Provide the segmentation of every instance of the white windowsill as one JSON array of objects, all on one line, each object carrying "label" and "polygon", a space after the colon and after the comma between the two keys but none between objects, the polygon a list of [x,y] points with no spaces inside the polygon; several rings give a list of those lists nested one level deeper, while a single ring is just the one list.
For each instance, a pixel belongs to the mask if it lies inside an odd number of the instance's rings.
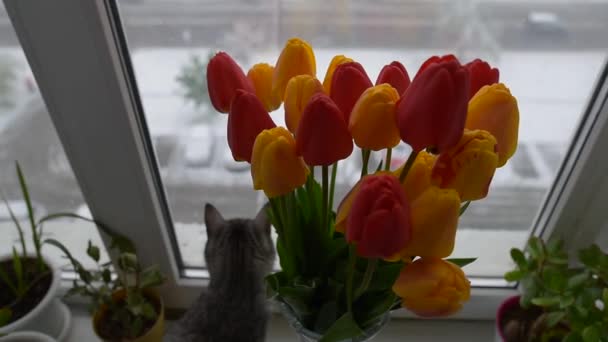
[{"label": "white windowsill", "polygon": [[[456,342],[463,342],[492,341],[494,337],[494,320],[483,321],[471,320],[434,320],[412,319],[393,318],[374,340],[378,342],[400,341],[435,342],[447,341]],[[65,342],[98,341],[91,328],[91,319],[84,307],[77,305],[72,305],[73,324],[69,337]],[[267,342],[273,342],[296,341],[296,337],[291,329],[280,315],[273,315],[267,332]]]}]

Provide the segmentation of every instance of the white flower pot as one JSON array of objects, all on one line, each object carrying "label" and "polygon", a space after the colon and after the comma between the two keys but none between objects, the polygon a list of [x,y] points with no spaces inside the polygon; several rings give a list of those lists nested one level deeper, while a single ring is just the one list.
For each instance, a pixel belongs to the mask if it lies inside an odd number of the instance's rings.
[{"label": "white flower pot", "polygon": [[[0,328],[0,335],[23,331],[38,332],[52,337],[61,341],[65,336],[69,328],[71,321],[71,314],[64,304],[57,298],[61,280],[61,272],[59,268],[45,258],[44,261],[52,270],[52,278],[50,286],[47,292],[41,301],[27,314],[18,320]],[[13,258],[9,255],[4,255],[0,257],[0,262]]]},{"label": "white flower pot", "polygon": [[0,342],[56,342],[57,340],[47,335],[41,333],[35,332],[31,332],[25,331],[27,332],[20,332],[12,333],[6,336],[0,338]]}]

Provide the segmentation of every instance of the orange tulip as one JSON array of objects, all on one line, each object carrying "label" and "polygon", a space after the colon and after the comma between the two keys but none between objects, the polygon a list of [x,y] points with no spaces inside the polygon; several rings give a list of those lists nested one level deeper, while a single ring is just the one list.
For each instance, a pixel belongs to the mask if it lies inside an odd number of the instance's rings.
[{"label": "orange tulip", "polygon": [[288,83],[285,93],[285,102],[284,106],[286,126],[293,133],[297,132],[298,125],[305,107],[309,102],[313,95],[323,92],[323,87],[317,79],[309,75],[301,75],[293,77]]},{"label": "orange tulip", "polygon": [[[428,188],[433,184],[432,182],[431,173],[437,157],[425,151],[421,151],[417,156],[406,177],[402,182],[402,186],[408,198],[413,201],[417,198]],[[399,177],[404,166],[404,164],[392,173],[398,177]]]},{"label": "orange tulip", "polygon": [[353,147],[352,137],[348,131],[347,124],[343,119],[342,114],[334,102],[326,94],[318,93],[313,96],[308,104],[305,108],[296,133],[296,144],[298,153],[302,156],[308,165],[313,166],[321,165],[324,166],[330,165],[339,160],[347,158],[352,153]]},{"label": "orange tulip", "polygon": [[263,104],[266,111],[270,112],[276,110],[281,105],[282,99],[278,92],[272,92],[272,79],[274,71],[274,67],[266,63],[260,63],[254,65],[248,72],[247,76],[251,81],[255,89],[255,93]]},{"label": "orange tulip", "polygon": [[228,119],[228,125],[227,135],[228,143],[235,161],[244,161],[251,162],[251,158],[254,142],[259,133],[266,129],[274,128],[276,126],[258,98],[253,94],[239,89],[233,99]]},{"label": "orange tulip", "polygon": [[451,188],[457,190],[462,201],[468,201],[480,199],[486,197],[488,192],[491,181],[498,163],[498,156],[496,152],[496,140],[488,131],[478,130],[471,131],[465,129],[464,134],[458,144],[440,154],[434,166],[432,173],[432,177],[439,183],[442,188]]},{"label": "orange tulip", "polygon": [[422,317],[437,317],[450,315],[460,310],[465,302],[470,298],[470,283],[466,278],[463,271],[457,266],[447,261],[435,258],[422,258],[404,266],[397,280],[393,286],[393,290],[402,300],[402,306]]},{"label": "orange tulip", "polygon": [[412,236],[410,242],[398,254],[405,260],[410,260],[413,256],[442,258],[447,257],[453,252],[461,202],[457,192],[452,189],[441,189],[436,186],[430,186],[416,199],[411,202],[411,228]]},{"label": "orange tulip", "polygon": [[251,167],[254,189],[264,191],[267,197],[271,198],[287,194],[295,189],[305,183],[309,171],[304,162],[296,153],[295,141],[291,133],[282,127],[275,127],[275,128],[264,130],[256,138],[253,149]]},{"label": "orange tulip", "polygon": [[276,63],[273,78],[273,91],[277,92],[280,96],[284,100],[286,85],[292,77],[305,74],[315,77],[316,73],[316,63],[314,53],[310,44],[303,40],[298,38],[292,38],[287,41]]},{"label": "orange tulip", "polygon": [[396,146],[400,141],[399,131],[396,124],[395,111],[396,103],[399,99],[399,94],[391,85],[384,83],[365,90],[354,106],[349,121],[349,129],[355,142],[360,148],[369,149],[376,151]]},{"label": "orange tulip", "polygon": [[353,62],[353,60],[343,55],[335,55],[332,59],[329,65],[323,82],[323,86],[325,93],[331,96],[330,92],[331,90],[331,86],[333,75],[335,70],[339,65],[344,63]]},{"label": "orange tulip", "polygon": [[519,117],[518,105],[516,98],[512,96],[508,88],[503,83],[498,83],[482,87],[470,101],[468,105],[468,112],[465,127],[472,130],[476,129],[485,130],[491,133],[496,139],[497,143],[498,163],[498,167],[502,167],[515,152],[517,147],[518,139]]},{"label": "orange tulip", "polygon": [[250,80],[245,75],[242,70],[232,58],[226,52],[219,52],[209,60],[206,74],[208,91],[211,102],[214,108],[218,111],[224,113],[228,113],[233,98],[237,90],[241,89],[253,93],[255,92]]}]

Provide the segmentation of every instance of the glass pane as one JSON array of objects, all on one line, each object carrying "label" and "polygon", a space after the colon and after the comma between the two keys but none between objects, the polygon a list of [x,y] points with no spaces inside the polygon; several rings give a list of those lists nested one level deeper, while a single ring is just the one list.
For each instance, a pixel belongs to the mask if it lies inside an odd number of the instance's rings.
[{"label": "glass pane", "polygon": [[[28,253],[34,253],[27,208],[21,192],[15,168],[15,161],[19,161],[28,186],[35,216],[37,220],[48,214],[69,212],[90,216],[84,199],[51,120],[27,61],[8,19],[3,2],[0,6],[0,15],[6,21],[0,28],[0,190],[6,198],[16,218],[24,230]],[[103,247],[95,225],[76,219],[57,219],[43,224],[42,239],[53,238],[63,243],[79,261],[88,267],[94,267],[94,262],[86,256],[87,242],[90,238],[95,245]],[[0,202],[0,255],[9,254],[13,245],[21,251],[18,232],[5,205]],[[60,266],[69,264],[55,247],[46,244],[42,249],[43,254],[48,256],[52,262]],[[101,263],[108,260],[105,250],[101,249]]]},{"label": "glass pane", "polygon": [[[121,1],[121,10],[142,99],[160,163],[184,263],[190,267],[203,267],[204,230],[201,226],[203,202],[212,202],[228,217],[253,217],[263,198],[252,190],[247,164],[233,163],[226,141],[226,115],[215,113],[206,96],[204,72],[207,59],[213,51],[224,50],[236,58],[245,71],[258,62],[274,63],[285,40],[294,36],[302,37],[313,45],[317,61],[318,78],[322,79],[330,59],[337,54],[344,54],[363,64],[371,79],[375,80],[382,66],[394,60],[402,61],[412,77],[427,56],[454,53],[463,63],[479,57],[500,69],[501,79],[518,99],[520,108],[520,141],[518,151],[511,163],[497,171],[488,198],[472,204],[460,223],[454,257],[479,257],[478,261],[464,269],[472,276],[500,276],[510,267],[509,250],[512,246],[523,246],[542,201],[551,184],[593,87],[594,81],[606,55],[608,26],[603,14],[608,12],[608,1],[580,1],[575,4],[561,1],[370,1],[358,0],[329,2],[323,1],[275,0],[185,1],[158,0],[154,1]],[[341,164],[337,199],[358,179],[359,156],[355,152],[351,159]],[[409,148],[402,146],[395,152],[394,165],[406,158]],[[277,124],[285,123],[280,109],[271,115]]]}]

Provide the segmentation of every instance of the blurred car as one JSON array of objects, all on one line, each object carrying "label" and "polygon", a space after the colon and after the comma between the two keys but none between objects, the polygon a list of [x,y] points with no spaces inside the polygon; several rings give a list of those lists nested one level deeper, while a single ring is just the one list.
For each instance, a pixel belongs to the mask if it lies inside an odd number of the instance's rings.
[{"label": "blurred car", "polygon": [[560,36],[567,36],[567,30],[565,26],[562,22],[559,17],[556,13],[550,12],[533,11],[529,12],[525,22],[525,30],[531,33],[555,35]]}]

